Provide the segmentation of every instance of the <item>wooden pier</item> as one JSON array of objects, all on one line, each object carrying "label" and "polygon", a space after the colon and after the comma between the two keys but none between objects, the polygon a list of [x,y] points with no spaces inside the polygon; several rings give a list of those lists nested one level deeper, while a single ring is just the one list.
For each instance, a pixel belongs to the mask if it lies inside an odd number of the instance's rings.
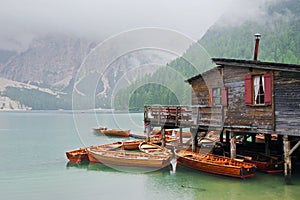
[{"label": "wooden pier", "polygon": [[165,128],[184,128],[189,127],[193,124],[192,117],[192,112],[188,106],[158,106],[154,105],[152,106],[144,106],[144,121],[147,126],[159,126]]}]

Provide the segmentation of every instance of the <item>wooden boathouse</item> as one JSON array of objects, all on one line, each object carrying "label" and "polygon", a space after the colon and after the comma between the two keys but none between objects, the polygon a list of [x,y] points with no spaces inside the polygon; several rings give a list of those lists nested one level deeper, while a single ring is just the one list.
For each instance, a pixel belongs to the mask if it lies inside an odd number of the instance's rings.
[{"label": "wooden boathouse", "polygon": [[[180,128],[181,133],[183,128],[190,128],[193,139],[193,146],[197,145],[197,133],[201,132],[218,131],[221,141],[230,153],[231,158],[236,157],[237,148],[252,148],[256,151],[264,152],[267,155],[281,155],[285,163],[285,168],[284,172],[286,184],[290,183],[292,171],[292,158],[299,159],[298,147],[300,146],[300,65],[257,61],[257,57],[253,60],[244,60],[220,58],[213,58],[212,61],[217,65],[213,69],[190,78],[186,82],[190,84],[192,88],[192,106],[145,106],[144,119],[148,134],[151,126],[159,126],[163,129],[170,128]],[[264,140],[264,144],[257,144],[255,139],[257,135],[262,135]],[[241,142],[239,145],[237,141],[242,138]],[[275,140],[272,136],[276,136]]]}]

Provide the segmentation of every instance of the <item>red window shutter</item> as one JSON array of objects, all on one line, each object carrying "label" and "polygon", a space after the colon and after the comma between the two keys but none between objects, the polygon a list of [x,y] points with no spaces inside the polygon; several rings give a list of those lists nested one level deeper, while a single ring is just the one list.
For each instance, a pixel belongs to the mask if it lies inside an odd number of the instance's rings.
[{"label": "red window shutter", "polygon": [[272,73],[266,73],[264,76],[264,84],[265,100],[265,105],[271,105],[272,103]]},{"label": "red window shutter", "polygon": [[222,106],[227,106],[228,102],[228,89],[229,88],[225,87],[223,88],[222,89],[222,95],[221,93],[222,97],[221,95]]},{"label": "red window shutter", "polygon": [[245,104],[248,105],[252,105],[252,98],[253,100],[252,95],[252,77],[249,73],[249,75],[247,75],[244,77],[245,85]]},{"label": "red window shutter", "polygon": [[212,106],[213,104],[213,95],[212,88],[210,88],[209,91],[209,106]]}]

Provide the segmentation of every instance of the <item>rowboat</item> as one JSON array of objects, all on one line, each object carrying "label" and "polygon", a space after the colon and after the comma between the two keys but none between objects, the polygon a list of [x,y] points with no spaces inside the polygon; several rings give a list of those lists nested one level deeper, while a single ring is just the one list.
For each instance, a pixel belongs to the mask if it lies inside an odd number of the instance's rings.
[{"label": "rowboat", "polygon": [[158,169],[166,167],[170,164],[171,158],[171,156],[159,155],[153,155],[142,152],[133,152],[123,150],[109,151],[95,151],[91,149],[87,149],[88,151],[89,157],[93,157],[93,159],[104,164],[119,166],[137,167],[152,168],[156,168]]},{"label": "rowboat", "polygon": [[[187,131],[183,131],[182,133],[182,137],[187,138],[191,138],[192,137],[192,133]],[[176,137],[180,137],[180,132],[178,131],[174,131],[176,136]]]},{"label": "rowboat", "polygon": [[126,150],[138,150],[139,148],[140,143],[144,142],[144,140],[133,140],[131,141],[124,141],[122,142],[123,146],[123,149]]},{"label": "rowboat", "polygon": [[92,127],[93,131],[97,132],[101,132],[103,130],[107,130],[107,128],[105,127],[100,127],[96,128],[93,128]]},{"label": "rowboat", "polygon": [[116,143],[105,144],[103,145],[93,146],[86,148],[87,154],[88,154],[88,158],[90,162],[99,162],[101,161],[94,158],[94,157],[90,155],[90,151],[95,151],[93,152],[102,151],[113,151],[119,149],[121,149],[123,147],[123,143],[121,142],[114,142]]},{"label": "rowboat", "polygon": [[240,156],[245,162],[249,162],[255,164],[257,168],[257,170],[268,173],[279,173],[283,172],[284,168],[284,161],[282,161],[275,157],[269,156],[259,153],[248,151],[242,151],[244,152],[240,152],[238,156],[237,154],[238,159]]},{"label": "rowboat", "polygon": [[79,163],[84,161],[88,161],[88,154],[86,150],[86,148],[82,148],[78,149],[66,152],[66,155],[70,162],[75,163]]},{"label": "rowboat", "polygon": [[180,150],[175,152],[177,159],[178,164],[181,165],[197,170],[203,171],[209,173],[217,174],[227,176],[241,178],[248,178],[253,176],[256,170],[255,165],[251,163],[244,162],[235,160],[225,157],[217,156],[210,154],[198,154],[194,152],[188,151],[182,151]]},{"label": "rowboat", "polygon": [[[150,135],[161,134],[161,129],[153,129],[150,133]],[[171,129],[165,129],[165,134],[168,135],[172,135],[173,130]]]},{"label": "rowboat", "polygon": [[[263,134],[257,134],[255,137],[255,142],[258,143],[265,143],[265,135]],[[277,140],[277,134],[271,134],[271,140]]]},{"label": "rowboat", "polygon": [[130,135],[130,130],[126,130],[110,129],[109,130],[107,129],[105,130],[100,130],[100,132],[106,135],[111,136],[127,137],[131,136]]},{"label": "rowboat", "polygon": [[154,144],[150,142],[144,142],[140,143],[139,147],[140,151],[148,154],[155,155],[162,155],[171,156],[170,152],[166,149],[161,147],[161,146]]},{"label": "rowboat", "polygon": [[[174,142],[179,141],[179,138],[173,137],[170,135],[165,135],[165,141],[168,142]],[[155,134],[150,136],[150,140],[162,140],[162,135],[160,134]]]}]

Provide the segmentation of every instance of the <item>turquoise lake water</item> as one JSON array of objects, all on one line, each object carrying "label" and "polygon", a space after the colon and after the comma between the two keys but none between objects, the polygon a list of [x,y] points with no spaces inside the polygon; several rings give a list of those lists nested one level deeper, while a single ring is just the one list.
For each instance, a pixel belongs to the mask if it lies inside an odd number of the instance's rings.
[{"label": "turquoise lake water", "polygon": [[244,180],[203,173],[179,166],[174,174],[168,168],[161,170],[144,173],[139,171],[130,172],[113,169],[101,164],[94,164],[90,163],[79,165],[68,163],[65,152],[82,146],[108,143],[119,140],[96,134],[92,131],[92,127],[105,126],[112,128],[127,128],[135,132],[143,132],[143,114],[82,113],[62,112],[27,112],[0,112],[0,150],[1,154],[0,169],[0,198],[4,200],[31,199],[29,200],[41,199],[45,200],[50,199],[64,200],[85,199],[165,199],[176,200],[203,199],[207,200],[212,199],[252,200],[265,199],[295,200],[300,198],[300,170],[296,169],[296,173],[292,178],[293,185],[285,185],[282,174],[270,175],[257,172],[252,178]]}]

